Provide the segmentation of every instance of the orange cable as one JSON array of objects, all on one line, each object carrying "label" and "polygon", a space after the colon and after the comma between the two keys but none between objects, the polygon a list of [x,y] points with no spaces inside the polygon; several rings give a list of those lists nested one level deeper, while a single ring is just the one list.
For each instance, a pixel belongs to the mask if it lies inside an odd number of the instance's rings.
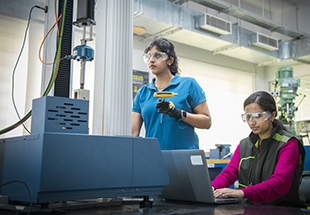
[{"label": "orange cable", "polygon": [[[50,32],[55,26],[57,23],[57,40],[58,42],[59,32],[59,20],[61,19],[62,15],[63,14],[61,14],[58,19],[57,17],[56,4],[57,0],[55,0],[54,3],[54,9],[56,22],[54,24],[46,35],[40,47],[39,54],[39,58],[42,63],[47,64],[49,64],[44,62],[43,62],[40,57],[40,51],[43,43],[47,36]],[[54,79],[51,78],[54,76],[51,77],[50,82],[52,82],[53,85],[55,81],[58,74],[58,73],[60,62],[58,62],[57,68],[55,74]],[[59,60],[61,56],[60,52],[59,51]],[[47,92],[43,92],[45,93],[42,96],[46,93]],[[49,63],[52,64],[54,63]]]},{"label": "orange cable", "polygon": [[62,13],[59,17],[58,19],[57,17],[56,4],[57,0],[55,0],[54,3],[54,13],[56,22],[54,24],[47,33],[44,38],[40,46],[39,53],[39,59],[43,64],[48,65],[54,64],[52,63],[47,63],[42,60],[40,55],[43,44],[46,39],[46,38],[50,32],[55,26],[56,23],[57,25],[57,39],[59,36],[59,21],[62,16]]},{"label": "orange cable", "polygon": [[[55,26],[57,24],[58,27],[58,23],[60,19],[62,16],[61,14],[60,16],[49,30],[45,36],[40,46],[39,51],[39,59],[42,63],[46,65],[50,65],[54,63],[47,63],[42,60],[40,55],[42,47],[47,37],[51,31]],[[58,28],[57,29],[58,31]]]}]

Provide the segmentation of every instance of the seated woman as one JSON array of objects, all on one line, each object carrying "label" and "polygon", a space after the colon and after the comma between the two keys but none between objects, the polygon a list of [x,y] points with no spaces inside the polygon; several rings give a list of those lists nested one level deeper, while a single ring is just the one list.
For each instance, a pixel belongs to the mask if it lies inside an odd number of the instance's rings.
[{"label": "seated woman", "polygon": [[[254,203],[263,203],[273,205],[280,205],[294,207],[306,207],[299,192],[299,186],[302,179],[301,177],[304,165],[305,151],[302,143],[286,130],[281,121],[274,118],[277,116],[277,109],[274,98],[267,92],[259,91],[250,95],[244,102],[244,108],[245,112],[242,116],[243,121],[247,123],[252,131],[249,136],[241,140],[230,162],[222,172],[211,182],[215,198],[222,197],[243,197]],[[239,180],[239,189],[228,189],[238,178]]]}]

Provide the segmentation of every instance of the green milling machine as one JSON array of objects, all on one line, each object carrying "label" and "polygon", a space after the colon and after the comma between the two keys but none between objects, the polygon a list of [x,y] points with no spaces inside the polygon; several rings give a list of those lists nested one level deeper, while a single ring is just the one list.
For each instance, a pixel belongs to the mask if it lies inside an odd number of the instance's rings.
[{"label": "green milling machine", "polygon": [[280,67],[275,74],[276,79],[275,82],[275,91],[272,91],[271,94],[274,97],[278,107],[278,114],[277,118],[282,122],[289,132],[293,134],[293,135],[297,135],[296,132],[294,119],[295,113],[298,109],[298,106],[295,106],[294,100],[297,95],[298,97],[297,90],[300,85],[300,79],[294,78],[293,75],[293,68],[286,66],[284,67]]},{"label": "green milling machine", "polygon": [[294,101],[298,95],[297,90],[300,85],[300,79],[294,78],[293,75],[293,71],[292,67],[285,66],[287,67],[280,67],[275,74],[276,79],[275,82],[275,91],[270,92],[273,97],[274,97],[278,107],[278,114],[277,118],[281,121],[289,132],[298,138],[302,139],[306,153],[304,168],[304,172],[305,176],[310,175],[310,145],[305,145],[302,138],[308,138],[309,143],[310,124],[310,120],[294,121],[295,113],[298,109],[298,107],[301,103],[305,97],[305,94],[296,107]]}]

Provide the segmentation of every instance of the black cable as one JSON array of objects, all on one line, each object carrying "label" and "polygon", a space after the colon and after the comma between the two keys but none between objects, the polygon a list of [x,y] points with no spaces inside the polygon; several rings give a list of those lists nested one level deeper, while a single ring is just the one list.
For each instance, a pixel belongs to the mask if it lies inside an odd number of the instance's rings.
[{"label": "black cable", "polygon": [[26,182],[25,182],[21,180],[15,180],[8,182],[0,185],[0,187],[13,183],[17,183],[16,182],[24,184],[26,187],[29,195],[30,207],[29,212],[26,214],[29,215],[31,213],[32,207],[32,200],[31,193],[29,187]]},{"label": "black cable", "polygon": [[46,13],[48,12],[48,6],[42,7],[41,7],[37,5],[33,6],[42,10]]}]

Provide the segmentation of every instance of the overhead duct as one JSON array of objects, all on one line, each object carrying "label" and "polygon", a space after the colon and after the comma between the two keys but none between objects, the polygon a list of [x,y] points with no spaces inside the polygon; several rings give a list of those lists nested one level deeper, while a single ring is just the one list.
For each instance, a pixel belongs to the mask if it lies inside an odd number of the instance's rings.
[{"label": "overhead duct", "polygon": [[232,23],[225,20],[209,14],[205,13],[203,17],[202,15],[198,20],[198,27],[199,27],[208,31],[209,31],[222,35],[232,34]]},{"label": "overhead duct", "polygon": [[[220,54],[229,57],[262,66],[265,65],[290,66],[302,62],[310,63],[310,49],[308,45],[310,42],[310,38],[304,37],[297,40],[293,40],[285,42],[276,39],[271,42],[261,34],[259,38],[257,33],[234,24],[231,25],[231,34],[216,33],[212,31],[203,28],[202,26],[206,23],[205,18],[205,14],[177,4],[174,4],[166,0],[134,0],[137,8],[143,8],[143,11],[138,11],[142,14],[133,19],[136,26],[142,26],[148,30],[145,34],[134,36],[145,40],[149,40],[159,36],[164,37],[171,41],[208,51],[214,55]],[[264,47],[258,47],[251,44],[257,42],[262,43]],[[223,31],[223,28],[219,28],[217,24],[216,27]],[[263,42],[265,38],[268,42]],[[204,0],[209,2],[213,0]],[[211,24],[213,28],[215,26]]]},{"label": "overhead duct", "polygon": [[[221,13],[224,13],[240,19],[256,25],[269,30],[273,32],[275,32],[294,38],[300,38],[306,35],[307,35],[307,33],[292,29],[288,27],[275,22],[271,20],[253,13],[245,10],[241,8],[225,2],[226,1],[218,0],[190,0],[196,3],[200,4],[213,9]],[[189,1],[187,0],[181,0],[177,2],[179,3],[177,4],[184,4],[182,3]]]},{"label": "overhead duct", "polygon": [[252,35],[250,41],[250,45],[271,51],[278,50],[278,41],[277,39],[260,33],[255,33],[257,34]]}]

